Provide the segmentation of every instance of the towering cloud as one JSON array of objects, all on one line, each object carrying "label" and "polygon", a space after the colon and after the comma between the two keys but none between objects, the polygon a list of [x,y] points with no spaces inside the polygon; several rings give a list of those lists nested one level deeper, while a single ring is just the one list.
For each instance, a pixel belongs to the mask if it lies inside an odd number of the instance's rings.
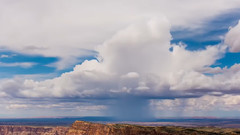
[{"label": "towering cloud", "polygon": [[[86,60],[80,64],[74,66],[73,70],[62,74],[57,77],[40,81],[32,79],[24,79],[18,76],[12,78],[0,79],[0,97],[7,100],[0,107],[9,110],[37,107],[41,108],[46,107],[62,110],[69,110],[73,108],[77,110],[112,110],[122,110],[133,109],[128,112],[124,111],[120,113],[112,112],[122,119],[129,119],[128,113],[132,114],[131,118],[143,117],[141,113],[136,116],[136,112],[150,113],[143,110],[149,109],[149,100],[153,108],[154,107],[161,111],[161,106],[176,108],[176,104],[180,106],[188,106],[188,110],[195,105],[201,109],[202,105],[209,103],[205,108],[210,108],[223,102],[226,107],[230,104],[233,106],[239,103],[239,97],[230,94],[239,94],[240,74],[240,65],[236,64],[228,68],[212,67],[218,59],[222,58],[229,48],[231,52],[240,52],[239,36],[240,25],[231,28],[227,34],[224,43],[208,46],[202,49],[192,51],[186,49],[187,44],[182,43],[172,44],[170,30],[183,29],[192,29],[201,27],[204,21],[225,11],[237,7],[239,0],[203,0],[199,1],[191,0],[163,0],[146,2],[137,0],[129,1],[125,0],[116,2],[111,0],[97,1],[97,5],[91,1],[70,0],[67,2],[63,0],[44,0],[40,1],[24,0],[23,3],[16,1],[12,2],[2,0],[0,6],[0,48],[27,54],[58,57],[59,61],[53,65],[59,69],[70,67],[79,62],[78,57],[89,55],[93,56],[97,59]],[[18,63],[10,64],[0,63],[3,66],[14,66],[31,67],[35,63]],[[226,97],[230,99],[234,97],[234,103],[220,99]],[[2,55],[2,59],[8,57]],[[210,102],[211,98],[215,101]]]},{"label": "towering cloud", "polygon": [[[171,38],[170,31],[170,25],[165,17],[157,19],[144,20],[133,24],[121,30],[101,45],[95,50],[99,52],[97,60],[86,60],[81,64],[75,66],[73,71],[67,72],[56,78],[43,81],[23,80],[18,78],[5,80],[1,81],[1,95],[5,97],[16,97],[37,98],[41,97],[48,98],[61,98],[102,99],[100,98],[117,100],[115,106],[126,106],[126,101],[133,102],[132,106],[128,106],[128,109],[133,108],[132,115],[138,110],[142,111],[144,106],[147,107],[148,99],[157,98],[177,98],[198,97],[204,95],[209,92],[222,91],[223,93],[227,90],[231,90],[235,79],[229,76],[228,80],[223,79],[234,69],[229,69],[221,75],[206,76],[200,71],[212,70],[211,65],[225,53],[226,47],[223,45],[208,46],[205,50],[193,51],[186,50],[184,44],[175,45],[170,43]],[[227,83],[229,79],[233,79],[229,85],[222,85],[223,81]],[[138,107],[134,102],[139,103]],[[124,116],[118,115],[123,119]],[[108,107],[112,108],[113,104]]]},{"label": "towering cloud", "polygon": [[[155,19],[145,20],[132,25],[116,33],[111,39],[107,40],[96,49],[99,53],[97,60],[87,60],[80,65],[75,66],[74,70],[63,74],[59,77],[52,79],[38,82],[31,80],[20,80],[2,81],[2,91],[16,96],[37,97],[73,97],[75,96],[84,98],[89,97],[110,97],[125,93],[142,96],[146,95],[151,96],[161,97],[173,90],[185,90],[199,88],[205,88],[206,84],[204,84],[206,80],[211,80],[214,78],[206,76],[198,71],[204,69],[208,66],[212,65],[216,60],[220,58],[225,51],[225,47],[221,45],[210,46],[203,50],[191,52],[186,50],[184,45],[171,45],[170,42],[171,39],[169,22],[165,18]],[[10,84],[6,82],[12,82],[10,87],[14,87],[14,90],[6,90],[4,86]],[[168,50],[172,47],[173,51]]]}]

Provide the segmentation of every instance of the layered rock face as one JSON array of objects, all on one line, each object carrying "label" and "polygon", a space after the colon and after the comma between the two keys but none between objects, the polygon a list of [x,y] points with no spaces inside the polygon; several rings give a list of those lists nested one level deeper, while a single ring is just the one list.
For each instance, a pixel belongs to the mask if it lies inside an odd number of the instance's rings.
[{"label": "layered rock face", "polygon": [[157,135],[157,128],[153,127],[146,127],[130,125],[120,124],[103,124],[93,123],[81,121],[76,121],[69,130],[67,134],[68,135]]},{"label": "layered rock face", "polygon": [[68,128],[66,127],[40,127],[24,126],[0,126],[0,135],[66,135],[67,131],[68,133]]},{"label": "layered rock face", "polygon": [[76,121],[70,128],[64,127],[49,127],[17,126],[0,126],[0,135],[239,135],[240,133],[240,129],[232,129],[205,127],[179,127],[169,126],[161,127],[145,126],[141,126],[125,124],[103,124],[95,123],[80,121]]},{"label": "layered rock face", "polygon": [[230,129],[218,128],[214,128],[202,127],[204,128],[199,127],[191,128],[167,126],[168,127],[160,127],[142,126],[123,124],[102,124],[79,121],[76,121],[69,130],[67,134],[68,135],[239,135],[240,133],[240,129]]}]

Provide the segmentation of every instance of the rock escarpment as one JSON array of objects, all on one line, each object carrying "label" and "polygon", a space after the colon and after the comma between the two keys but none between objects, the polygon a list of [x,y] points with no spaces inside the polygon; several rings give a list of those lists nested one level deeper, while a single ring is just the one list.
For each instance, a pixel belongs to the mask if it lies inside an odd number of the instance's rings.
[{"label": "rock escarpment", "polygon": [[238,135],[240,134],[240,130],[238,129],[230,129],[218,128],[214,128],[202,127],[204,128],[198,127],[193,128],[181,127],[175,127],[171,126],[163,127],[143,126],[132,125],[126,124],[103,124],[93,123],[81,121],[76,121],[69,130],[67,134],[68,135]]},{"label": "rock escarpment", "polygon": [[0,135],[66,135],[67,131],[68,133],[68,128],[66,127],[41,127],[25,126],[13,126],[7,125],[5,126],[0,126]]},{"label": "rock escarpment", "polygon": [[157,135],[157,128],[153,127],[145,127],[132,125],[122,124],[103,124],[93,123],[81,121],[76,121],[69,130],[70,131],[66,134],[69,135]]},{"label": "rock escarpment", "polygon": [[66,127],[40,127],[34,126],[0,126],[0,135],[240,135],[240,129],[228,128],[223,128],[203,127],[184,127],[164,126],[160,127],[148,126],[143,126],[124,124],[103,124],[95,123],[80,121],[75,121],[70,128]]}]

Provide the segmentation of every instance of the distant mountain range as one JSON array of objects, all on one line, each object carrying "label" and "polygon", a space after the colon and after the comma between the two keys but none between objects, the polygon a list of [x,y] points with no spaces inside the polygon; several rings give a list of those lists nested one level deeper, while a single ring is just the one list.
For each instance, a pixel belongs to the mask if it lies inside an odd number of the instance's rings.
[{"label": "distant mountain range", "polygon": [[170,126],[168,125],[177,126],[184,126],[186,127],[193,126],[197,127],[202,126],[206,126],[225,127],[230,127],[240,128],[240,119],[238,118],[208,118],[204,117],[184,118],[164,118],[152,119],[148,121],[121,121],[112,117],[60,117],[56,118],[26,118],[4,119],[0,119],[0,125],[21,125],[42,126],[70,126],[77,120],[94,122],[101,123],[128,123],[141,125],[148,126]]}]

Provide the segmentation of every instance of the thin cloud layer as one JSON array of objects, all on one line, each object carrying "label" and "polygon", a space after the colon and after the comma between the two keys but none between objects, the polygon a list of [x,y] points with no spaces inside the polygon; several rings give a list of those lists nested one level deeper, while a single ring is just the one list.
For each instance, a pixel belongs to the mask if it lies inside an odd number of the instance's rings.
[{"label": "thin cloud layer", "polygon": [[4,63],[0,62],[0,66],[7,67],[13,67],[18,66],[24,68],[29,68],[35,65],[35,63],[26,62],[18,63]]},{"label": "thin cloud layer", "polygon": [[[198,116],[204,116],[207,112],[208,116],[219,117],[232,117],[232,113],[230,113],[234,111],[239,112],[240,102],[240,95],[235,95],[227,94],[223,96],[211,95],[207,95],[197,98],[178,99],[170,100],[151,100],[150,103],[152,108],[154,109],[157,116],[162,117],[177,116],[181,117]],[[237,116],[238,115],[233,115],[233,116]]]}]

